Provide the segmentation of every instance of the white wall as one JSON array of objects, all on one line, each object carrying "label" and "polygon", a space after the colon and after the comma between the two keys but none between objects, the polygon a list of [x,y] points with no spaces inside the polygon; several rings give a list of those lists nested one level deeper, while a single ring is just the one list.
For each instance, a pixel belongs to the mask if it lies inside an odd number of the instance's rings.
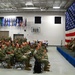
[{"label": "white wall", "polygon": [[[50,13],[44,12],[33,12],[29,13],[0,13],[0,16],[4,17],[2,16],[6,17],[4,16],[23,16],[24,20],[26,17],[27,21],[27,26],[25,27],[17,27],[13,26],[7,27],[9,26],[5,27],[0,27],[0,31],[9,31],[9,36],[11,36],[13,40],[13,33],[14,34],[24,34],[24,38],[25,36],[28,40],[32,41],[33,40],[48,40],[49,45],[61,45],[61,39],[63,42],[63,46],[65,42],[64,43],[65,37],[65,14],[60,12],[59,13],[57,12],[48,12]],[[39,24],[35,24],[34,21],[34,17],[36,16],[41,16],[41,22],[43,23]],[[56,16],[60,16],[61,18],[61,24],[54,24],[54,17]],[[40,32],[39,33],[35,33],[31,32],[31,27],[40,27]],[[26,29],[26,32],[23,30]]]}]

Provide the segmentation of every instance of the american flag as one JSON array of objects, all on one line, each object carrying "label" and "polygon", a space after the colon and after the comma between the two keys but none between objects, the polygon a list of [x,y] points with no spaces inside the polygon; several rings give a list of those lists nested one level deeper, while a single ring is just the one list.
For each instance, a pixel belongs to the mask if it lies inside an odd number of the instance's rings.
[{"label": "american flag", "polygon": [[75,3],[73,3],[68,9],[65,14],[65,21],[66,19],[65,26],[65,44],[66,46],[69,41],[70,43],[71,38],[75,38]]}]

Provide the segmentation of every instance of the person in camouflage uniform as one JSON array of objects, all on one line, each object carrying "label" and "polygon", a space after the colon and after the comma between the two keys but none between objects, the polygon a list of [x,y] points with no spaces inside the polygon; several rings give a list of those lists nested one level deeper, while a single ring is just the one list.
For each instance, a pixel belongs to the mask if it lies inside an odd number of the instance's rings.
[{"label": "person in camouflage uniform", "polygon": [[0,62],[3,62],[5,59],[5,51],[4,50],[0,48]]},{"label": "person in camouflage uniform", "polygon": [[22,55],[23,55],[21,51],[21,48],[15,48],[15,53],[14,51],[15,58],[15,62],[23,62]]},{"label": "person in camouflage uniform", "polygon": [[70,51],[73,44],[74,39],[72,37],[71,40],[67,45],[67,47]]},{"label": "person in camouflage uniform", "polygon": [[20,63],[25,62],[25,70],[31,70],[29,67],[29,56],[27,52],[28,52],[29,48],[27,45],[26,47],[24,43],[24,45],[21,44],[20,46],[17,42],[16,44],[15,53],[14,52],[16,62],[22,62]]},{"label": "person in camouflage uniform", "polygon": [[6,52],[5,50],[6,54],[6,59],[5,59],[7,63],[7,68],[13,68],[11,66],[13,61],[12,60],[14,56],[14,51],[12,45],[11,47],[11,42],[7,40],[6,43]]},{"label": "person in camouflage uniform", "polygon": [[71,47],[72,53],[73,51],[73,55],[75,58],[75,40],[74,38],[73,45]]},{"label": "person in camouflage uniform", "polygon": [[41,61],[44,65],[44,71],[49,71],[49,64],[47,52],[48,51],[44,50],[43,53],[41,60]]},{"label": "person in camouflage uniform", "polygon": [[43,42],[39,43],[34,53],[34,58],[44,64],[44,71],[49,71],[49,69],[48,64],[49,66],[48,56],[46,52],[48,52],[42,47],[42,43]]},{"label": "person in camouflage uniform", "polygon": [[1,62],[5,60],[5,50],[2,40],[4,39],[0,39],[0,60]]},{"label": "person in camouflage uniform", "polygon": [[32,70],[28,67],[32,67],[30,63],[31,55],[31,49],[27,42],[23,42],[22,52],[24,57],[26,57],[25,66],[26,64],[25,69],[26,70]]}]

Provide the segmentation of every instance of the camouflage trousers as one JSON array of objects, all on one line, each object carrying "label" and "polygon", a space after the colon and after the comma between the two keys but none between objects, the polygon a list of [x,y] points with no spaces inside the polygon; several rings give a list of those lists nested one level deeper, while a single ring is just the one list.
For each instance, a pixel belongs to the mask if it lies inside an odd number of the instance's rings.
[{"label": "camouflage trousers", "polygon": [[10,64],[14,61],[13,60],[14,55],[13,54],[9,54],[7,55],[6,55],[5,59],[6,63]]},{"label": "camouflage trousers", "polygon": [[42,59],[41,61],[42,65],[43,63],[45,67],[47,67],[49,63],[50,62],[46,59]]},{"label": "camouflage trousers", "polygon": [[28,66],[30,62],[30,57],[28,57],[24,55],[20,57],[16,57],[16,62],[26,63],[24,64],[27,66]]}]

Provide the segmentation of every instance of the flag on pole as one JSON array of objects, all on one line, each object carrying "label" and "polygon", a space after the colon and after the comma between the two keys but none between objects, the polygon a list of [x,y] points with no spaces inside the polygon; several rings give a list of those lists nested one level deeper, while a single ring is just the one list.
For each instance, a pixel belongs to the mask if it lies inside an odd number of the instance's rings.
[{"label": "flag on pole", "polygon": [[9,18],[7,23],[9,24],[6,25],[10,26],[10,20]]}]

